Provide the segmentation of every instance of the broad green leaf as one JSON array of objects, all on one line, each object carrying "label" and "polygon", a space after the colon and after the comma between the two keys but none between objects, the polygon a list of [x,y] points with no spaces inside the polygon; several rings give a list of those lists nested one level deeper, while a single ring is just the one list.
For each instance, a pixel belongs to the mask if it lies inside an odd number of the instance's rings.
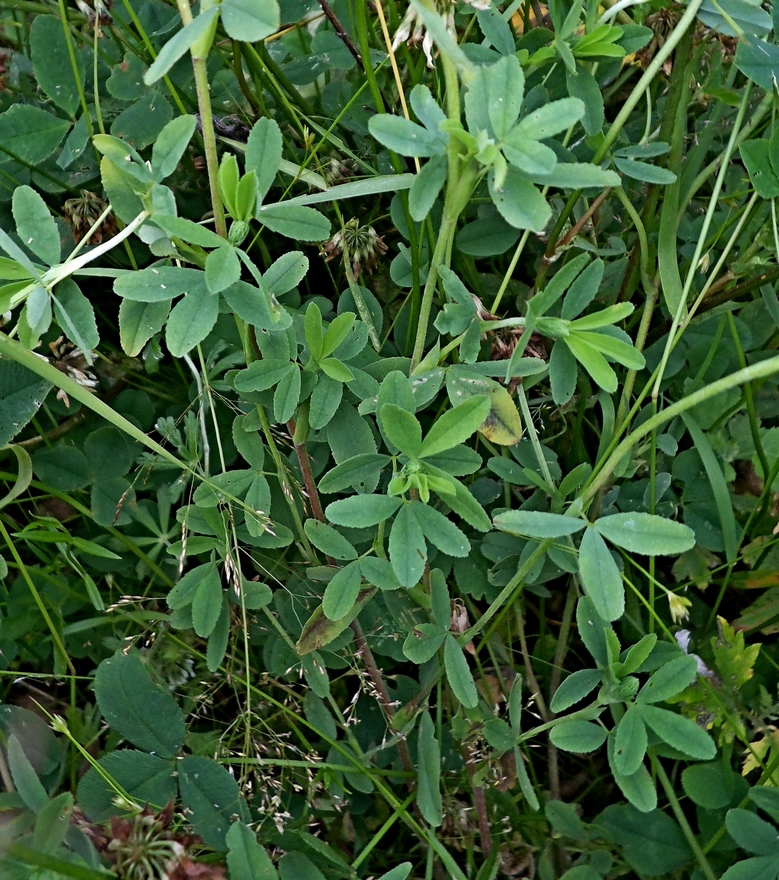
[{"label": "broad green leaf", "polygon": [[273,120],[262,116],[253,126],[246,144],[245,161],[246,172],[255,172],[256,178],[258,204],[261,204],[272,184],[278,171],[282,156],[282,141],[281,132],[277,123]]},{"label": "broad green leaf", "polygon": [[736,808],[728,810],[726,818],[726,826],[729,834],[739,846],[749,852],[762,856],[779,855],[779,843],[776,828],[749,810]]},{"label": "broad green leaf", "polygon": [[606,633],[610,628],[598,615],[591,600],[584,595],[577,604],[576,619],[579,634],[586,648],[600,668],[609,665],[609,655],[606,638]]},{"label": "broad green leaf", "polygon": [[652,652],[657,642],[657,637],[655,633],[649,633],[644,636],[628,650],[624,661],[621,665],[620,674],[625,675],[634,673],[640,668]]},{"label": "broad green leaf", "polygon": [[440,747],[435,735],[435,727],[428,712],[424,711],[421,717],[418,734],[418,769],[417,804],[423,817],[430,825],[437,827],[441,825],[443,820],[443,808],[440,787]]},{"label": "broad green leaf", "polygon": [[611,621],[619,619],[623,615],[625,598],[621,575],[611,553],[599,533],[592,528],[588,528],[583,536],[579,551],[579,573],[585,594],[590,598],[598,615],[605,621]]},{"label": "broad green leaf", "polygon": [[734,775],[732,771],[726,772],[721,761],[707,763],[695,764],[686,768],[682,773],[681,779],[685,794],[697,805],[712,810],[725,808],[732,802],[734,794]]},{"label": "broad green leaf", "polygon": [[389,541],[389,554],[392,567],[401,584],[406,587],[412,587],[418,583],[422,576],[427,556],[425,540],[410,504],[404,502],[391,525]]},{"label": "broad green leaf", "polygon": [[276,296],[280,296],[295,288],[305,276],[308,270],[309,264],[308,258],[300,251],[291,251],[279,256],[263,274],[263,280],[268,290]]},{"label": "broad green leaf", "polygon": [[419,457],[427,458],[452,448],[462,443],[472,435],[484,422],[490,411],[490,400],[482,395],[475,395],[449,410],[437,419],[423,440]]},{"label": "broad green leaf", "polygon": [[444,645],[444,659],[447,678],[455,696],[460,703],[467,708],[475,708],[478,704],[478,692],[464,652],[454,636],[450,633],[446,638]]},{"label": "broad green leaf", "polygon": [[99,336],[93,306],[72,279],[68,278],[58,284],[51,297],[55,318],[60,327],[86,356],[88,361],[92,360],[91,351],[99,344]]},{"label": "broad green leaf", "polygon": [[47,331],[52,319],[51,296],[46,288],[36,285],[30,292],[27,298],[24,310],[25,319],[30,328],[34,330],[37,335],[41,335]]},{"label": "broad green leaf", "polygon": [[[230,636],[231,619],[230,606],[226,593],[222,592],[220,611],[216,622],[208,638],[208,643],[206,653],[206,664],[209,671],[213,673],[217,672],[225,657]],[[246,608],[251,607],[247,601]]]},{"label": "broad green leaf", "polygon": [[614,544],[631,552],[647,555],[678,555],[692,548],[696,542],[694,532],[686,525],[656,515],[640,512],[613,514],[599,519],[593,524],[598,533]]},{"label": "broad green leaf", "polygon": [[114,283],[114,291],[121,297],[140,302],[161,302],[186,293],[205,291],[205,275],[202,271],[169,266],[160,266],[127,273],[117,278]]},{"label": "broad green leaf", "polygon": [[581,119],[585,110],[584,103],[577,98],[565,98],[551,102],[540,107],[521,119],[516,129],[522,136],[538,140],[544,140],[567,129]]},{"label": "broad green leaf", "polygon": [[648,727],[667,744],[696,760],[711,760],[716,754],[717,750],[715,742],[708,733],[688,718],[673,712],[645,703],[638,703],[635,707]]},{"label": "broad green leaf", "polygon": [[198,635],[203,638],[210,636],[215,627],[221,611],[223,594],[221,579],[218,575],[214,576],[215,569],[211,569],[206,577],[202,579],[195,589],[192,598],[192,614],[193,628]]},{"label": "broad green leaf", "polygon": [[522,425],[517,407],[507,389],[501,386],[490,389],[488,396],[490,404],[490,409],[487,417],[478,430],[485,437],[491,442],[499,445],[512,446],[517,444],[522,436]]},{"label": "broad green leaf", "polygon": [[361,579],[360,565],[359,561],[354,561],[341,568],[337,572],[327,585],[324,593],[322,605],[323,611],[326,617],[333,621],[339,620],[346,616],[356,603],[360,591]]},{"label": "broad green leaf", "polygon": [[528,173],[536,183],[564,189],[575,189],[596,188],[600,189],[622,185],[619,175],[614,172],[592,164],[571,162],[558,162],[551,171],[544,173]]},{"label": "broad green leaf", "polygon": [[298,654],[304,656],[316,651],[330,643],[344,632],[376,592],[375,588],[360,590],[357,603],[345,617],[337,621],[330,621],[324,614],[321,605],[317,607],[303,628],[302,634],[295,647]]},{"label": "broad green leaf", "polygon": [[388,590],[390,591],[400,589],[401,585],[394,573],[390,564],[387,560],[371,556],[365,556],[360,561],[360,565],[363,578],[372,585],[382,590]]},{"label": "broad green leaf", "polygon": [[589,694],[601,683],[602,677],[600,670],[592,669],[583,669],[575,672],[568,676],[560,685],[555,692],[550,704],[550,710],[558,714],[583,699]]},{"label": "broad green leaf", "polygon": [[314,519],[307,519],[304,524],[305,532],[312,544],[328,556],[341,560],[353,560],[357,558],[357,554],[352,544],[335,529]]},{"label": "broad green leaf", "polygon": [[273,331],[284,330],[292,324],[291,314],[271,297],[261,281],[259,287],[240,280],[222,291],[220,295],[226,302],[230,310],[258,329]]},{"label": "broad green leaf", "polygon": [[553,400],[560,406],[570,401],[575,391],[578,378],[578,368],[576,359],[564,340],[560,339],[554,342],[549,361],[549,375]]},{"label": "broad green leaf", "polygon": [[[57,264],[60,259],[60,243],[59,230],[46,204],[38,193],[29,186],[23,185],[14,190],[12,201],[12,209],[18,236],[22,243],[36,256],[49,266]],[[39,22],[40,16],[34,20]]]},{"label": "broad green leaf", "polygon": [[241,177],[235,192],[235,213],[234,217],[238,220],[248,223],[253,215],[254,209],[257,202],[256,179],[256,174],[251,170]]},{"label": "broad green leaf", "polygon": [[330,235],[330,221],[318,211],[309,207],[298,205],[289,205],[282,202],[261,207],[256,213],[257,219],[273,231],[292,239],[299,241],[322,241]]},{"label": "broad green leaf", "polygon": [[614,780],[630,804],[642,813],[649,813],[657,808],[657,794],[654,782],[643,762],[634,773],[628,776],[621,775],[615,772]]},{"label": "broad green leaf", "polygon": [[666,185],[674,183],[677,178],[675,173],[667,169],[648,163],[628,158],[614,157],[613,161],[617,169],[627,176],[647,183]]},{"label": "broad green leaf", "polygon": [[582,101],[585,107],[585,111],[581,121],[585,131],[589,135],[595,135],[601,132],[604,122],[604,104],[603,95],[599,84],[589,69],[581,64],[577,64],[576,73],[566,72],[566,79],[569,95]]},{"label": "broad green leaf", "polygon": [[337,316],[329,325],[324,335],[321,352],[319,356],[319,360],[332,354],[349,334],[355,320],[355,315],[350,312],[346,312]]},{"label": "broad green leaf", "polygon": [[311,302],[306,309],[304,326],[306,343],[308,346],[311,357],[317,362],[321,357],[324,335],[322,317],[321,311],[315,303]]},{"label": "broad green leaf", "polygon": [[207,255],[205,266],[205,278],[208,289],[211,294],[219,293],[239,280],[241,272],[240,262],[234,248],[226,244],[217,248]]},{"label": "broad green leaf", "polygon": [[756,37],[750,37],[749,41],[740,40],[736,51],[735,60],[736,67],[748,78],[771,94],[774,87],[774,82],[779,81],[779,47]]},{"label": "broad green leaf", "polygon": [[727,2],[715,2],[715,0],[704,0],[700,8],[698,16],[702,23],[729,37],[764,37],[773,27],[771,13],[753,0],[727,0]]},{"label": "broad green leaf", "polygon": [[51,155],[60,143],[71,125],[68,121],[28,104],[15,103],[7,110],[0,114],[0,148],[8,151],[34,166],[40,164]]},{"label": "broad green leaf", "polygon": [[429,213],[444,184],[447,174],[447,164],[444,156],[434,156],[423,166],[415,177],[414,181],[409,191],[409,209],[412,219],[418,222],[423,221]]},{"label": "broad green leaf", "polygon": [[321,372],[310,398],[309,413],[309,421],[311,428],[320,429],[327,425],[335,414],[342,400],[344,387],[342,383]]},{"label": "broad green leaf", "polygon": [[615,361],[632,370],[641,370],[645,365],[645,358],[630,344],[605,333],[583,331],[572,327],[568,339],[573,338],[604,354],[609,359]]},{"label": "broad green leaf", "polygon": [[102,774],[106,774],[124,792],[137,802],[161,808],[177,795],[177,786],[174,761],[131,749],[122,749],[103,756],[98,763],[100,770],[92,766],[79,782],[77,793],[78,803],[90,820],[96,822],[104,822],[111,816],[120,815],[121,811],[113,802],[117,794],[116,790],[110,786]]},{"label": "broad green leaf", "polygon": [[69,51],[62,23],[56,16],[39,14],[34,17],[29,35],[30,52],[36,83],[50,100],[72,118],[79,105],[79,85],[84,86],[85,68],[82,56],[78,51],[74,51],[72,60]]},{"label": "broad green leaf", "polygon": [[198,289],[185,295],[172,309],[168,318],[166,329],[166,343],[171,354],[175,357],[181,357],[206,338],[216,323],[219,307],[219,298],[202,288]]},{"label": "broad green leaf", "polygon": [[446,148],[446,142],[442,134],[434,134],[427,129],[401,117],[387,114],[376,114],[369,119],[368,127],[371,135],[382,144],[400,155],[416,157],[428,157],[444,155]]},{"label": "broad green leaf", "polygon": [[637,703],[648,704],[664,701],[680,693],[685,689],[695,680],[697,669],[697,659],[691,655],[683,654],[666,663],[655,671],[639,692],[636,698]]},{"label": "broad green leaf", "polygon": [[586,720],[573,719],[559,721],[550,732],[550,739],[555,746],[561,750],[576,753],[589,753],[599,748],[607,740],[607,731],[600,725]]},{"label": "broad green leaf", "polygon": [[161,330],[164,325],[170,311],[171,301],[167,300],[152,302],[139,302],[129,299],[123,299],[119,308],[119,326],[121,346],[125,353],[133,357],[137,356],[142,350],[151,337]]},{"label": "broad green leaf", "polygon": [[429,88],[422,84],[416,84],[409,94],[409,103],[420,122],[432,133],[438,133],[440,125],[446,119],[446,115],[434,98]]},{"label": "broad green leaf", "polygon": [[449,507],[471,526],[479,531],[486,532],[491,529],[491,522],[484,509],[469,490],[458,480],[453,479],[444,471],[426,464],[425,468],[427,472],[439,477],[447,483],[453,485],[455,490],[454,496],[449,493],[444,494],[438,489],[438,493]]},{"label": "broad green leaf", "polygon": [[172,174],[176,169],[195,131],[196,121],[193,115],[182,115],[170,121],[162,130],[157,137],[152,149],[152,167],[155,178],[158,182],[163,180]]},{"label": "broad green leaf", "polygon": [[[631,303],[620,303],[603,309],[597,312],[572,320],[570,327],[578,331],[589,331],[615,324],[627,317],[633,312],[634,308]],[[597,291],[590,288],[592,294],[581,307],[582,309],[590,301]],[[590,269],[596,267],[599,263],[593,263]],[[584,272],[577,281],[584,277]],[[601,278],[602,276],[602,262],[601,264]]]},{"label": "broad green leaf", "polygon": [[[312,181],[310,185],[319,186],[323,191],[295,197],[284,202],[293,205],[309,205],[327,203],[339,200],[364,197],[383,193],[404,191],[410,188],[415,178],[415,174],[409,173],[379,175],[378,176],[330,187]],[[296,177],[300,177],[303,182],[307,182],[312,173],[303,171],[293,164],[290,170],[285,170],[285,163],[283,160],[281,170]]]},{"label": "broad green leaf", "polygon": [[136,652],[117,654],[101,662],[95,676],[95,693],[101,713],[112,728],[135,746],[162,757],[174,757],[180,750],[184,740],[185,722],[180,709],[167,691],[153,683],[146,668]]},{"label": "broad green leaf", "polygon": [[358,495],[336,501],[328,505],[325,511],[327,518],[337,525],[356,528],[369,527],[388,519],[403,503],[399,498],[382,495]]},{"label": "broad green leaf", "polygon": [[582,530],[587,525],[583,520],[573,517],[539,511],[523,510],[513,510],[497,515],[494,519],[495,526],[501,530],[520,535],[542,539],[549,538],[558,538],[574,534]]},{"label": "broad green leaf", "polygon": [[16,790],[24,803],[31,810],[38,813],[49,801],[49,797],[36,772],[16,736],[12,735],[7,739],[6,754],[8,765]]},{"label": "broad green leaf", "polygon": [[336,358],[330,357],[322,359],[319,363],[319,366],[323,373],[335,381],[342,383],[347,383],[353,381],[355,377],[354,374],[348,366]]},{"label": "broad green leaf", "polygon": [[151,85],[163,77],[183,55],[201,39],[207,40],[209,33],[213,35],[216,27],[219,10],[217,5],[202,12],[187,25],[173,36],[160,50],[155,60],[144,75],[144,81],[147,85]]},{"label": "broad green leaf", "polygon": [[389,463],[390,457],[386,455],[375,453],[363,453],[350,458],[329,471],[320,479],[319,486],[320,492],[328,494],[338,492],[369,480],[379,473],[381,469]]},{"label": "broad green leaf", "polygon": [[551,209],[547,201],[538,189],[525,177],[513,168],[509,167],[501,189],[495,186],[494,172],[490,172],[488,179],[489,192],[493,203],[503,218],[516,229],[525,229],[539,233],[543,231],[551,216]]},{"label": "broad green leaf", "polygon": [[466,557],[471,549],[470,543],[462,530],[436,509],[419,501],[411,501],[410,505],[422,532],[427,540],[449,556],[458,557]]},{"label": "broad green leaf", "polygon": [[484,70],[487,86],[488,102],[487,111],[495,137],[499,140],[503,140],[513,128],[518,120],[524,96],[524,73],[514,53],[505,56]]},{"label": "broad green leaf", "polygon": [[175,610],[192,602],[200,584],[206,579],[212,579],[218,586],[222,583],[216,564],[211,561],[197,566],[184,574],[168,594],[166,601],[169,607]]},{"label": "broad green leaf", "polygon": [[596,383],[608,393],[615,393],[617,386],[617,375],[600,352],[574,334],[565,337],[564,343],[568,346],[575,357],[582,365]]},{"label": "broad green leaf", "polygon": [[39,409],[52,386],[49,382],[42,379],[36,374],[11,359],[0,358],[0,449],[4,446],[24,428]]},{"label": "broad green leaf", "polygon": [[220,6],[222,23],[229,37],[234,40],[249,42],[254,42],[262,40],[279,30],[281,22],[278,0],[223,0]]},{"label": "broad green leaf", "polygon": [[73,795],[69,792],[63,792],[41,806],[37,814],[34,825],[31,845],[38,852],[48,852],[53,851],[60,847],[70,827],[71,817],[73,809]]},{"label": "broad green leaf", "polygon": [[404,454],[412,458],[418,458],[422,449],[421,426],[416,417],[406,410],[394,404],[389,403],[383,405],[379,413],[381,425],[387,439]]},{"label": "broad green leaf", "polygon": [[178,774],[182,805],[188,814],[188,822],[207,845],[219,851],[225,851],[227,847],[226,837],[233,815],[241,813],[241,798],[237,782],[227,770],[211,758],[189,755],[177,763]]},{"label": "broad green leaf", "polygon": [[779,872],[779,860],[776,855],[744,859],[738,862],[727,869],[719,880],[775,880]]},{"label": "broad green leaf", "polygon": [[622,776],[630,776],[637,771],[642,762],[645,755],[648,743],[646,728],[642,719],[640,710],[635,706],[631,706],[620,720],[616,728],[613,752],[614,770]]},{"label": "broad green leaf", "polygon": [[[131,104],[114,119],[111,128],[112,135],[125,141],[139,151],[154,142],[174,116],[173,108],[162,93],[156,90],[150,90],[138,101]],[[126,172],[134,173],[137,177],[139,171],[143,178],[154,175],[144,166],[130,166],[122,169]],[[167,213],[172,213],[170,204],[164,208]]]},{"label": "broad green leaf", "polygon": [[508,135],[500,146],[507,160],[518,169],[528,175],[551,173],[557,164],[557,155],[551,148],[534,139],[522,135],[519,131],[515,130]]},{"label": "broad green leaf", "polygon": [[231,825],[226,835],[226,842],[228,847],[227,864],[231,880],[277,880],[278,874],[268,853],[258,842],[254,831],[238,820]]},{"label": "broad green leaf", "polygon": [[435,656],[447,637],[447,630],[437,624],[431,623],[422,623],[415,626],[408,634],[403,644],[403,652],[406,658],[413,663],[420,665],[428,662]]}]

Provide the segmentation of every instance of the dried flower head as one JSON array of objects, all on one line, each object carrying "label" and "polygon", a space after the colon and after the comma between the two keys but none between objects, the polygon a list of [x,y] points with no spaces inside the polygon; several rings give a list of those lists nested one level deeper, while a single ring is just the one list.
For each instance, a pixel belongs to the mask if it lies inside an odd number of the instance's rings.
[{"label": "dried flower head", "polygon": [[125,880],[225,880],[225,870],[223,866],[197,863],[189,856],[189,848],[200,841],[195,835],[179,833],[170,828],[173,816],[173,801],[158,813],[153,812],[148,806],[129,817],[124,818],[112,817],[108,831],[97,825],[91,825],[79,814],[75,820],[86,832],[98,850],[113,864],[117,876]]},{"label": "dried flower head", "polygon": [[[65,337],[61,336],[49,345],[52,357],[47,359],[41,355],[37,355],[50,363],[78,384],[91,392],[95,390],[99,383],[97,375],[90,369],[95,356],[94,351],[86,354],[70,342],[65,341]],[[64,390],[60,389],[57,394],[57,398],[61,400],[69,407],[69,398]]]},{"label": "dried flower head", "polygon": [[[393,52],[404,42],[411,46],[421,43],[427,60],[427,66],[433,68],[433,39],[426,29],[424,23],[413,7],[409,7],[393,39],[392,48]],[[433,0],[437,12],[445,18],[447,30],[454,35],[454,0]],[[491,5],[492,0],[463,0],[469,5],[478,10],[488,9]]]},{"label": "dried flower head", "polygon": [[76,4],[80,11],[87,17],[88,23],[98,29],[98,37],[102,36],[101,28],[108,25],[113,21],[109,11],[113,4],[113,0],[76,0]]},{"label": "dried flower head", "polygon": [[358,218],[351,218],[344,226],[341,231],[335,233],[323,246],[321,251],[327,262],[342,254],[349,259],[354,276],[357,277],[363,269],[370,273],[377,264],[380,256],[386,253],[387,246],[371,225],[360,225]]},{"label": "dried flower head", "polygon": [[[64,215],[72,230],[74,240],[77,244],[98,220],[108,206],[107,202],[99,196],[89,190],[81,190],[78,197],[67,200],[63,207]],[[110,238],[119,231],[113,214],[109,213],[92,234],[90,241],[95,244],[99,244],[106,238]]]}]

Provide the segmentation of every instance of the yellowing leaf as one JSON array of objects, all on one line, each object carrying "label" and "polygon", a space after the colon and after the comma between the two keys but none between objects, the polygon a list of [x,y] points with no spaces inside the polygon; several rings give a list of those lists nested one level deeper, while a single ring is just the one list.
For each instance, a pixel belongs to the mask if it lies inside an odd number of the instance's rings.
[{"label": "yellowing leaf", "polygon": [[490,410],[487,418],[478,430],[490,441],[497,444],[509,446],[514,445],[520,441],[523,431],[519,413],[509,392],[503,386],[494,388],[489,392]]}]

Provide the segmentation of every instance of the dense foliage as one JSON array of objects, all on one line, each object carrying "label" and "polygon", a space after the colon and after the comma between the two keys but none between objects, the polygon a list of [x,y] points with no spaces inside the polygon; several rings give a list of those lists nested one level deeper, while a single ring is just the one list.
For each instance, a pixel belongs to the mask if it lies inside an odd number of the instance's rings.
[{"label": "dense foliage", "polygon": [[0,875],[4,878],[304,880],[666,877],[741,880],[779,878],[779,646],[779,298],[779,129],[775,124],[779,55],[771,7],[756,0],[490,2],[325,0],[115,0],[0,0],[0,316]]}]

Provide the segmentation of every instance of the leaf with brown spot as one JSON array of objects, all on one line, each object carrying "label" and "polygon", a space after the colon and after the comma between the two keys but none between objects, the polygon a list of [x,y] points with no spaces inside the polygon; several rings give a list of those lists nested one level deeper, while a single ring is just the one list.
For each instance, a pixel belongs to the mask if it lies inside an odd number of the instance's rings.
[{"label": "leaf with brown spot", "polygon": [[335,621],[331,621],[325,616],[321,605],[317,607],[304,626],[301,636],[295,647],[298,655],[303,656],[317,650],[333,641],[349,626],[376,591],[376,587],[361,590],[353,607],[345,616]]},{"label": "leaf with brown spot", "polygon": [[490,408],[488,416],[479,429],[485,438],[496,444],[509,446],[514,445],[520,441],[523,431],[519,413],[511,396],[503,386],[494,388],[489,392]]}]

